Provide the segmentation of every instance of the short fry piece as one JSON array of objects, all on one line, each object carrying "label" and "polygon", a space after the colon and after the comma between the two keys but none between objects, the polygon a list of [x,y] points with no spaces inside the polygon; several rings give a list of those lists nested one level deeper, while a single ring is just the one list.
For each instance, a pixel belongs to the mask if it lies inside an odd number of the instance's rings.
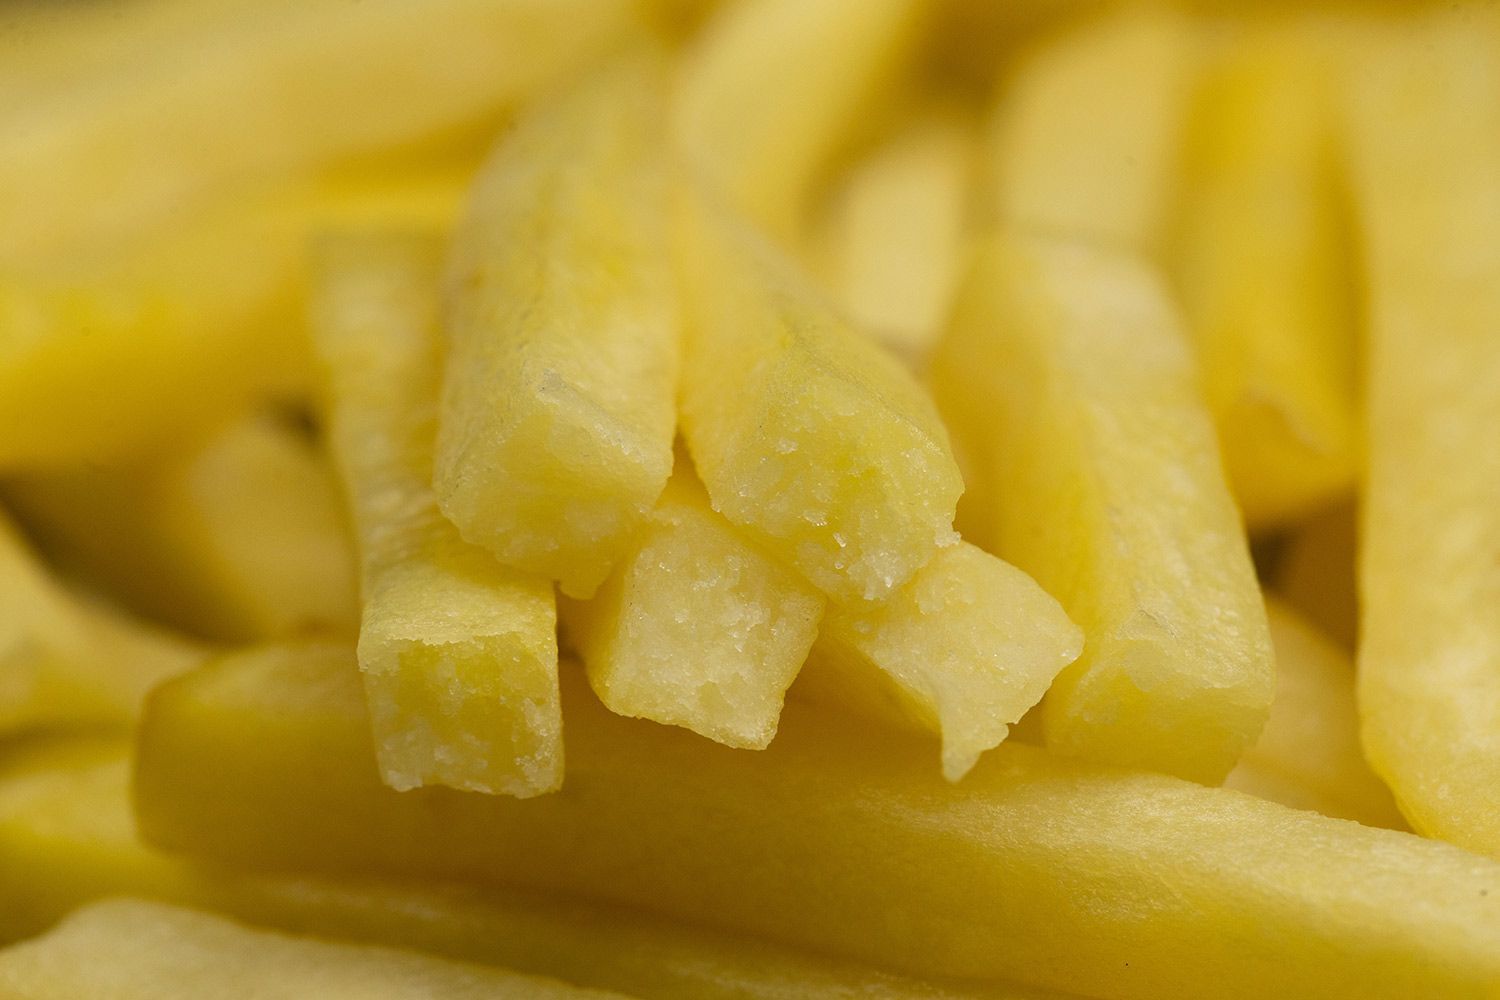
[{"label": "short fry piece", "polygon": [[564,614],[565,630],[581,652],[592,686],[606,706],[618,714],[682,726],[728,746],[763,750],[775,734],[785,692],[795,678],[816,638],[825,598],[791,570],[764,554],[710,507],[706,494],[688,469],[675,474],[647,526],[596,597]]},{"label": "short fry piece", "polygon": [[217,916],[158,903],[123,898],[90,904],[39,938],[0,950],[0,990],[17,1000],[71,1000],[87,996],[126,1000],[165,1000],[172,997],[253,996],[267,1000],[293,1000],[313,996],[334,1000],[355,1000],[377,997],[393,1000],[423,1000],[436,996],[461,1000],[599,1000],[623,996],[499,970],[463,965],[404,950],[333,943],[244,927]]},{"label": "short fry piece", "polygon": [[501,141],[485,166],[454,244],[448,349],[434,483],[443,509],[467,540],[490,550],[504,563],[560,581],[565,594],[585,598],[596,588],[658,497],[672,469],[679,334],[670,258],[668,172],[665,150],[666,71],[657,53],[626,55],[556,101],[543,103]]},{"label": "short fry piece", "polygon": [[1354,50],[1361,56],[1349,89],[1354,180],[1369,272],[1366,477],[1361,502],[1359,573],[1361,603],[1358,694],[1365,751],[1415,829],[1500,858],[1500,462],[1495,436],[1500,419],[1500,138],[1500,19],[1489,5],[1474,2],[1425,10],[1413,23],[1383,25]]},{"label": "short fry piece", "polygon": [[834,705],[851,704],[871,714],[895,718],[941,737],[943,772],[950,782],[964,777],[984,752],[1004,741],[1010,726],[1036,704],[1057,676],[1083,649],[1083,635],[1054,600],[1023,572],[966,542],[942,549],[905,585],[882,603],[833,604],[823,624],[818,650],[797,690]]},{"label": "short fry piece", "polygon": [[686,443],[715,508],[832,597],[843,600],[883,598],[906,581],[942,545],[955,540],[951,518],[963,485],[946,432],[930,399],[901,365],[839,317],[834,307],[770,244],[705,197],[684,198],[682,256],[689,304],[681,414]]},{"label": "short fry piece", "polygon": [[382,787],[373,769],[355,666],[350,652],[334,648],[229,659],[157,690],[148,709],[136,779],[138,813],[146,837],[173,848],[247,865],[434,874],[576,892],[920,972],[983,981],[1022,977],[1049,987],[1117,998],[1315,996],[1329,1000],[1485,995],[1500,978],[1500,865],[1440,843],[1292,810],[1222,789],[1062,760],[1010,742],[990,753],[960,787],[941,781],[911,742],[832,715],[799,715],[790,701],[777,740],[763,752],[733,751],[672,728],[620,718],[604,711],[570,671],[565,689],[569,736],[569,792],[527,802],[434,789],[401,795]]},{"label": "short fry piece", "polygon": [[359,653],[382,776],[392,787],[404,789],[432,783],[526,797],[558,788],[563,770],[553,595],[548,581],[501,566],[487,553],[465,542],[441,515],[430,485],[441,361],[437,242],[426,238],[371,235],[330,239],[322,245],[313,308],[314,338],[328,381],[330,438],[358,530],[362,585]]},{"label": "short fry piece", "polygon": [[1153,271],[1130,257],[1068,241],[1013,236],[996,238],[981,251],[932,365],[936,392],[977,466],[970,514],[999,554],[1036,578],[1084,629],[1087,643],[1081,658],[1061,676],[1044,703],[1047,746],[1095,760],[1159,770],[1210,783],[1221,781],[1264,724],[1273,693],[1272,656],[1262,602],[1242,527],[1223,476],[1210,420],[1176,313]]}]

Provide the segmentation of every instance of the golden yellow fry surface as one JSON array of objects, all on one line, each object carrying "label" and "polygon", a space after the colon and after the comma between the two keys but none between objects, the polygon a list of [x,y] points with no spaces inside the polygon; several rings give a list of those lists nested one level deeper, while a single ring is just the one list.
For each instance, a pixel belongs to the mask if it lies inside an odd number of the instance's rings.
[{"label": "golden yellow fry surface", "polygon": [[402,795],[382,787],[374,770],[355,664],[347,648],[315,647],[234,658],[157,690],[144,725],[135,789],[143,834],[156,843],[227,861],[277,867],[438,875],[577,892],[918,972],[986,981],[1005,977],[1122,1000],[1192,997],[1410,998],[1482,996],[1500,981],[1500,865],[1451,846],[1310,814],[1160,775],[1137,774],[1053,758],[1038,750],[1009,744],[992,752],[960,787],[932,773],[919,745],[830,714],[795,717],[790,704],[772,747],[752,754],[603,711],[574,674],[565,687],[569,742],[568,791],[526,801],[432,789]]},{"label": "golden yellow fry surface", "polygon": [[1135,258],[1075,242],[1013,235],[997,237],[981,250],[932,365],[936,391],[980,478],[970,484],[972,521],[1002,556],[1037,579],[1085,630],[1085,651],[1050,690],[1044,705],[1047,744],[1061,752],[1218,783],[1260,732],[1271,703],[1273,664],[1263,605],[1240,521],[1226,485],[1211,425],[1176,311],[1155,273]]},{"label": "golden yellow fry surface", "polygon": [[362,584],[359,653],[382,775],[396,789],[434,783],[480,791],[525,796],[553,790],[561,783],[563,763],[557,688],[556,611],[548,581],[501,565],[490,554],[463,541],[441,514],[431,485],[441,363],[438,242],[427,237],[368,234],[329,238],[322,244],[313,298],[314,338],[328,384],[330,437],[358,532]]},{"label": "golden yellow fry surface", "polygon": [[1500,21],[1486,4],[1461,4],[1424,13],[1416,24],[1387,24],[1359,49],[1350,94],[1354,178],[1369,274],[1369,343],[1366,428],[1368,459],[1361,505],[1359,699],[1365,750],[1416,830],[1500,857],[1500,583],[1500,451],[1493,442],[1500,419],[1500,114]]},{"label": "golden yellow fry surface", "polygon": [[506,563],[557,580],[571,597],[592,594],[650,510],[671,472],[680,338],[671,264],[669,178],[665,144],[666,69],[656,52],[627,54],[557,100],[543,102],[500,141],[480,175],[451,252],[446,364],[434,483],[443,509],[468,541],[486,547]]}]

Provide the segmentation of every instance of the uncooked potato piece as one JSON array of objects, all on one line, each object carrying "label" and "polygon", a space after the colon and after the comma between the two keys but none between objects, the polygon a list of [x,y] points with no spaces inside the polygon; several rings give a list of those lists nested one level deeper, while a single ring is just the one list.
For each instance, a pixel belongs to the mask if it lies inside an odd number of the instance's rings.
[{"label": "uncooked potato piece", "polygon": [[431,789],[401,795],[383,787],[374,770],[354,656],[346,648],[322,647],[232,658],[158,689],[147,710],[136,777],[137,810],[145,837],[175,850],[255,866],[449,876],[578,893],[924,974],[984,981],[1006,978],[1124,1000],[1157,1000],[1163,996],[1381,998],[1481,996],[1500,979],[1500,864],[1408,834],[1366,828],[1168,777],[1102,768],[1010,744],[991,752],[962,785],[950,786],[934,773],[919,744],[833,714],[798,714],[790,702],[775,743],[754,754],[714,745],[688,733],[609,714],[572,671],[564,672],[569,745],[568,792],[527,801]]},{"label": "uncooked potato piece", "polygon": [[680,260],[689,301],[680,416],[686,443],[715,508],[836,601],[885,598],[930,559],[939,546],[955,540],[951,519],[963,484],[942,423],[931,400],[902,365],[841,318],[836,309],[782,253],[706,193],[694,191],[682,199]]},{"label": "uncooked potato piece", "polygon": [[579,598],[592,594],[652,508],[672,469],[680,333],[671,264],[668,160],[665,147],[666,67],[660,53],[651,50],[626,54],[560,98],[542,102],[502,138],[481,172],[451,252],[446,364],[434,483],[443,510],[467,540],[490,550],[503,562],[559,581],[564,593]]},{"label": "uncooked potato piece", "polygon": [[1153,270],[1130,256],[1066,240],[1012,235],[996,237],[981,250],[932,363],[936,393],[975,467],[966,514],[999,555],[1035,577],[1085,630],[1085,651],[1050,690],[1043,707],[1047,745],[1063,753],[1218,783],[1257,736],[1267,716],[1273,693],[1273,664],[1263,605],[1241,523],[1225,482],[1212,427],[1175,308]]},{"label": "uncooked potato piece", "polygon": [[1500,19],[1489,4],[1464,3],[1428,10],[1413,21],[1380,25],[1358,38],[1348,94],[1354,183],[1368,269],[1367,458],[1359,535],[1360,626],[1358,695],[1365,751],[1417,831],[1500,857],[1500,453],[1495,443],[1500,421],[1500,56]]},{"label": "uncooked potato piece", "polygon": [[328,387],[330,439],[358,531],[362,606],[359,653],[382,776],[392,787],[404,789],[432,783],[527,797],[557,788],[562,779],[563,757],[557,686],[556,614],[552,590],[547,580],[500,565],[490,554],[465,542],[439,512],[431,484],[441,362],[439,319],[439,243],[435,238],[378,234],[332,236],[320,244],[313,296],[313,334]]}]

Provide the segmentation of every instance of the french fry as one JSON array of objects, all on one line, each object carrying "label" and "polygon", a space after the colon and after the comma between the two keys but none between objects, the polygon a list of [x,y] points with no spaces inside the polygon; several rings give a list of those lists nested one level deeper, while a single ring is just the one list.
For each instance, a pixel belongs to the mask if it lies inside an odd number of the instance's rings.
[{"label": "french fry", "polygon": [[7,123],[7,142],[0,154],[0,215],[7,220],[0,242],[0,271],[33,268],[168,227],[182,214],[224,198],[238,198],[257,184],[316,171],[348,158],[420,142],[490,120],[599,52],[634,14],[624,0],[446,0],[425,4],[418,19],[404,0],[346,3],[339,0],[313,0],[307,3],[235,10],[161,48],[143,45],[137,57],[104,78],[108,85],[68,88]]},{"label": "french fry", "polygon": [[1153,254],[1162,246],[1197,52],[1191,22],[1169,6],[1124,4],[1055,38],[1045,37],[1002,77],[992,112],[987,214],[997,222],[1050,233],[1092,239]]},{"label": "french fry", "polygon": [[1261,731],[1273,695],[1272,656],[1262,602],[1240,521],[1224,479],[1211,424],[1175,310],[1153,271],[1131,257],[1069,241],[1013,235],[995,238],[981,250],[932,364],[937,394],[981,477],[971,485],[969,514],[999,555],[1035,577],[1085,630],[1085,651],[1050,690],[1043,709],[1048,747],[1104,762],[1154,769],[1217,784]]},{"label": "french fry", "polygon": [[557,687],[556,613],[552,589],[545,579],[502,566],[486,552],[463,541],[440,513],[431,483],[441,367],[438,246],[434,239],[374,235],[330,238],[321,247],[313,297],[313,334],[328,385],[330,437],[359,535],[362,612],[359,633],[359,656],[382,776],[398,790],[435,782],[472,790],[526,796],[553,790],[561,784],[563,761]]},{"label": "french fry", "polygon": [[504,563],[557,580],[569,596],[586,597],[595,590],[653,506],[671,471],[680,335],[670,256],[669,170],[665,147],[666,67],[657,52],[625,55],[557,100],[544,103],[503,137],[483,169],[452,249],[446,364],[434,478],[440,505],[468,541],[489,549]]},{"label": "french fry", "polygon": [[127,747],[117,742],[73,738],[10,747],[0,759],[0,899],[0,945],[40,933],[77,906],[102,896],[131,895],[221,912],[253,924],[329,938],[415,948],[452,959],[498,966],[660,1000],[741,1000],[745,997],[793,1000],[811,995],[879,1000],[1042,1000],[1060,995],[1009,987],[953,986],[924,982],[747,938],[655,918],[645,913],[539,894],[450,883],[282,876],[198,864],[151,850],[137,840],[129,803]]},{"label": "french fry", "polygon": [[1493,446],[1494,428],[1500,425],[1500,241],[1500,60],[1500,18],[1485,4],[1461,4],[1427,10],[1411,21],[1378,25],[1358,41],[1348,95],[1352,171],[1368,270],[1367,457],[1359,537],[1360,627],[1358,697],[1365,751],[1417,831],[1500,857],[1500,615],[1500,451]]},{"label": "french fry", "polygon": [[836,188],[813,239],[823,281],[852,320],[909,363],[919,368],[939,335],[961,272],[969,229],[978,152],[975,125],[961,108],[929,108],[854,165]]},{"label": "french fry", "polygon": [[1377,826],[1402,829],[1404,824],[1389,791],[1370,770],[1360,749],[1354,694],[1354,671],[1347,655],[1291,608],[1276,598],[1267,598],[1267,611],[1277,664],[1277,692],[1264,730],[1225,781],[1227,786],[1292,806]]},{"label": "french fry", "polygon": [[145,837],[172,849],[258,867],[399,872],[577,892],[907,970],[984,982],[1003,977],[1124,1000],[1170,996],[1369,998],[1484,995],[1500,978],[1500,865],[1451,846],[1326,818],[1160,775],[1136,774],[1053,758],[1035,749],[1011,745],[992,751],[961,787],[942,782],[908,741],[832,715],[795,716],[790,702],[773,746],[755,754],[715,746],[687,733],[611,715],[568,672],[569,792],[525,802],[432,789],[401,795],[383,787],[375,774],[354,660],[347,648],[264,649],[159,687],[148,708],[135,780],[137,811]]},{"label": "french fry", "polygon": [[844,705],[939,736],[942,742],[942,770],[949,781],[958,781],[971,770],[981,754],[1005,740],[1010,726],[1038,702],[1060,672],[1077,658],[1083,646],[1083,636],[1057,603],[1023,572],[963,541],[939,551],[903,588],[881,603],[833,604],[824,620],[816,653],[796,690],[833,706]]},{"label": "french fry", "polygon": [[675,139],[687,164],[699,178],[776,238],[792,243],[798,239],[811,194],[822,173],[882,91],[893,85],[921,36],[926,6],[917,0],[868,0],[853,4],[838,0],[738,0],[713,17],[685,59],[674,115]]},{"label": "french fry", "polygon": [[107,996],[116,1000],[158,1000],[235,994],[289,1000],[300,997],[355,998],[375,996],[415,1000],[436,996],[461,1000],[604,1000],[624,994],[591,990],[517,973],[459,964],[405,950],[333,943],[245,927],[218,916],[152,902],[122,898],[90,904],[41,937],[0,950],[0,990],[23,1000],[70,1000],[83,996]]},{"label": "french fry", "polygon": [[942,546],[955,540],[951,519],[963,485],[946,432],[930,399],[901,365],[839,317],[834,307],[769,243],[701,191],[683,198],[681,247],[688,313],[681,402],[681,430],[715,508],[835,600],[880,599],[898,588]]},{"label": "french fry", "polygon": [[1196,348],[1208,403],[1215,416],[1230,484],[1251,530],[1286,523],[1351,487],[1355,475],[1354,354],[1353,278],[1349,271],[1346,226],[1336,180],[1326,64],[1308,38],[1284,30],[1252,29],[1206,70],[1197,92],[1186,147],[1183,184],[1169,256]]},{"label": "french fry", "polygon": [[685,727],[724,745],[762,750],[775,735],[785,692],[795,678],[815,640],[825,604],[824,597],[792,571],[762,552],[712,509],[702,488],[688,469],[677,471],[644,530],[593,601],[564,607],[564,631],[576,645],[587,668],[590,683],[605,705],[616,713]]},{"label": "french fry", "polygon": [[351,630],[356,616],[353,557],[336,484],[323,456],[295,428],[266,414],[251,414],[228,425],[188,451],[109,467],[95,466],[16,479],[5,486],[5,494],[55,560],[140,613],[199,636],[222,641],[263,640],[311,630]]}]

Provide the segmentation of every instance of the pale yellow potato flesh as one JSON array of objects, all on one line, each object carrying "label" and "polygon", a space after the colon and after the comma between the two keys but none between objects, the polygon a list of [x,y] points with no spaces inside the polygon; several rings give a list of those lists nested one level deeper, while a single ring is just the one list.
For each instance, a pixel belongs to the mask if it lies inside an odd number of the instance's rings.
[{"label": "pale yellow potato flesh", "polygon": [[726,5],[710,20],[685,57],[673,115],[674,138],[689,169],[743,213],[778,239],[793,242],[800,235],[815,186],[842,146],[857,136],[862,118],[871,113],[878,98],[895,85],[921,37],[927,6],[919,0],[740,0]]},{"label": "pale yellow potato flesh", "polygon": [[960,787],[933,774],[919,744],[835,715],[785,712],[776,742],[756,754],[719,747],[673,728],[619,718],[600,707],[574,672],[565,673],[570,763],[568,792],[526,801],[432,789],[402,795],[382,787],[373,767],[355,663],[349,650],[327,646],[231,659],[158,689],[147,709],[135,782],[143,835],[175,850],[256,866],[448,876],[572,892],[922,973],[985,981],[1007,978],[1121,1000],[1203,997],[1411,998],[1480,996],[1500,982],[1500,865],[1448,845],[1307,813],[1181,780],[1071,762],[1011,743],[991,752]]},{"label": "pale yellow potato flesh", "polygon": [[1059,752],[1218,784],[1261,730],[1273,695],[1273,662],[1264,609],[1241,523],[1225,482],[1213,430],[1176,310],[1153,269],[1129,256],[1067,240],[1013,234],[996,237],[980,250],[931,367],[937,395],[979,478],[971,483],[966,514],[996,553],[1033,576],[1085,631],[1085,652],[1059,678],[1043,703],[1047,745]]},{"label": "pale yellow potato flesh", "polygon": [[320,246],[313,292],[313,338],[325,372],[330,440],[358,532],[362,611],[359,632],[359,655],[382,776],[394,788],[434,784],[525,797],[556,789],[562,781],[563,755],[557,684],[556,613],[552,588],[545,579],[500,565],[488,552],[466,543],[440,512],[431,482],[442,360],[440,321],[440,242],[432,237],[375,233],[328,237]]},{"label": "pale yellow potato flesh", "polygon": [[679,257],[686,287],[687,317],[681,404],[682,433],[714,508],[835,600],[874,600],[889,595],[930,559],[939,546],[954,541],[952,518],[963,484],[944,427],[930,398],[898,361],[849,324],[785,255],[704,192],[694,191],[681,200]]},{"label": "pale yellow potato flesh", "polygon": [[898,591],[880,603],[831,604],[821,629],[817,649],[796,691],[834,707],[845,706],[940,736],[943,775],[956,782],[972,769],[982,753],[1003,742],[1012,725],[1040,700],[1059,673],[1079,656],[1084,637],[1055,600],[1022,571],[970,544],[962,542],[942,549]]},{"label": "pale yellow potato flesh", "polygon": [[274,415],[255,413],[240,418],[181,450],[112,465],[97,464],[14,479],[3,492],[53,559],[141,614],[215,641],[256,641],[311,631],[351,631],[357,616],[354,559],[338,488],[325,457],[302,431]]},{"label": "pale yellow potato flesh", "polygon": [[1345,207],[1339,189],[1327,66],[1310,35],[1264,29],[1252,30],[1206,67],[1195,93],[1168,257],[1197,353],[1207,401],[1214,414],[1231,488],[1251,529],[1286,524],[1352,487],[1358,458],[1355,407],[1355,294]]},{"label": "pale yellow potato flesh", "polygon": [[809,995],[856,1000],[1042,1000],[1063,995],[1006,987],[941,984],[894,975],[870,967],[653,917],[642,912],[535,893],[451,883],[283,876],[203,865],[155,851],[138,841],[130,808],[128,747],[116,741],[74,739],[11,744],[0,755],[0,894],[8,903],[0,912],[0,945],[40,933],[77,906],[102,896],[130,895],[214,910],[253,924],[335,939],[408,947],[463,961],[476,962],[662,1000],[801,1000]]},{"label": "pale yellow potato flesh", "polygon": [[672,467],[680,335],[670,251],[669,166],[666,150],[666,66],[657,52],[625,54],[559,98],[539,103],[500,140],[481,171],[450,251],[446,329],[448,346],[434,476],[441,507],[468,541],[483,546],[510,565],[557,580],[569,596],[587,597],[598,587],[658,498]]},{"label": "pale yellow potato flesh", "polygon": [[1357,643],[1359,613],[1356,575],[1358,518],[1353,500],[1346,500],[1323,509],[1297,526],[1287,539],[1278,558],[1272,583],[1274,590],[1344,649],[1352,653]]},{"label": "pale yellow potato flesh", "polygon": [[1500,464],[1494,429],[1500,426],[1500,111],[1500,20],[1487,4],[1459,4],[1427,11],[1412,21],[1381,25],[1360,40],[1349,90],[1352,170],[1368,271],[1367,460],[1359,526],[1360,635],[1358,696],[1365,751],[1417,831],[1500,857]]},{"label": "pale yellow potato flesh", "polygon": [[1162,248],[1198,49],[1191,20],[1165,4],[1129,4],[1108,11],[1060,33],[1046,33],[1010,65],[1000,79],[991,113],[987,173],[982,203],[990,220],[1047,233],[1081,237],[1152,254]]},{"label": "pale yellow potato flesh", "polygon": [[518,973],[453,962],[401,949],[336,943],[251,928],[208,913],[138,899],[120,898],[89,904],[40,937],[0,950],[0,990],[15,1000],[72,1000],[84,996],[117,1000],[168,1000],[173,997],[253,997],[257,1000],[301,1000],[310,996],[334,1000],[426,1000],[437,996],[453,1000],[604,1000],[625,994],[592,990]]},{"label": "pale yellow potato flesh", "polygon": [[800,670],[816,638],[826,602],[822,595],[793,571],[765,554],[711,508],[706,495],[689,468],[678,469],[645,527],[594,599],[562,608],[564,630],[584,661],[591,685],[605,705],[618,714],[682,726],[727,746],[762,750],[775,735],[785,693]]},{"label": "pale yellow potato flesh", "polygon": [[1225,781],[1225,785],[1297,808],[1304,808],[1374,826],[1406,828],[1387,787],[1372,773],[1361,752],[1354,695],[1354,668],[1349,656],[1293,609],[1275,597],[1267,597],[1267,612],[1276,657],[1277,690],[1265,728]]}]

